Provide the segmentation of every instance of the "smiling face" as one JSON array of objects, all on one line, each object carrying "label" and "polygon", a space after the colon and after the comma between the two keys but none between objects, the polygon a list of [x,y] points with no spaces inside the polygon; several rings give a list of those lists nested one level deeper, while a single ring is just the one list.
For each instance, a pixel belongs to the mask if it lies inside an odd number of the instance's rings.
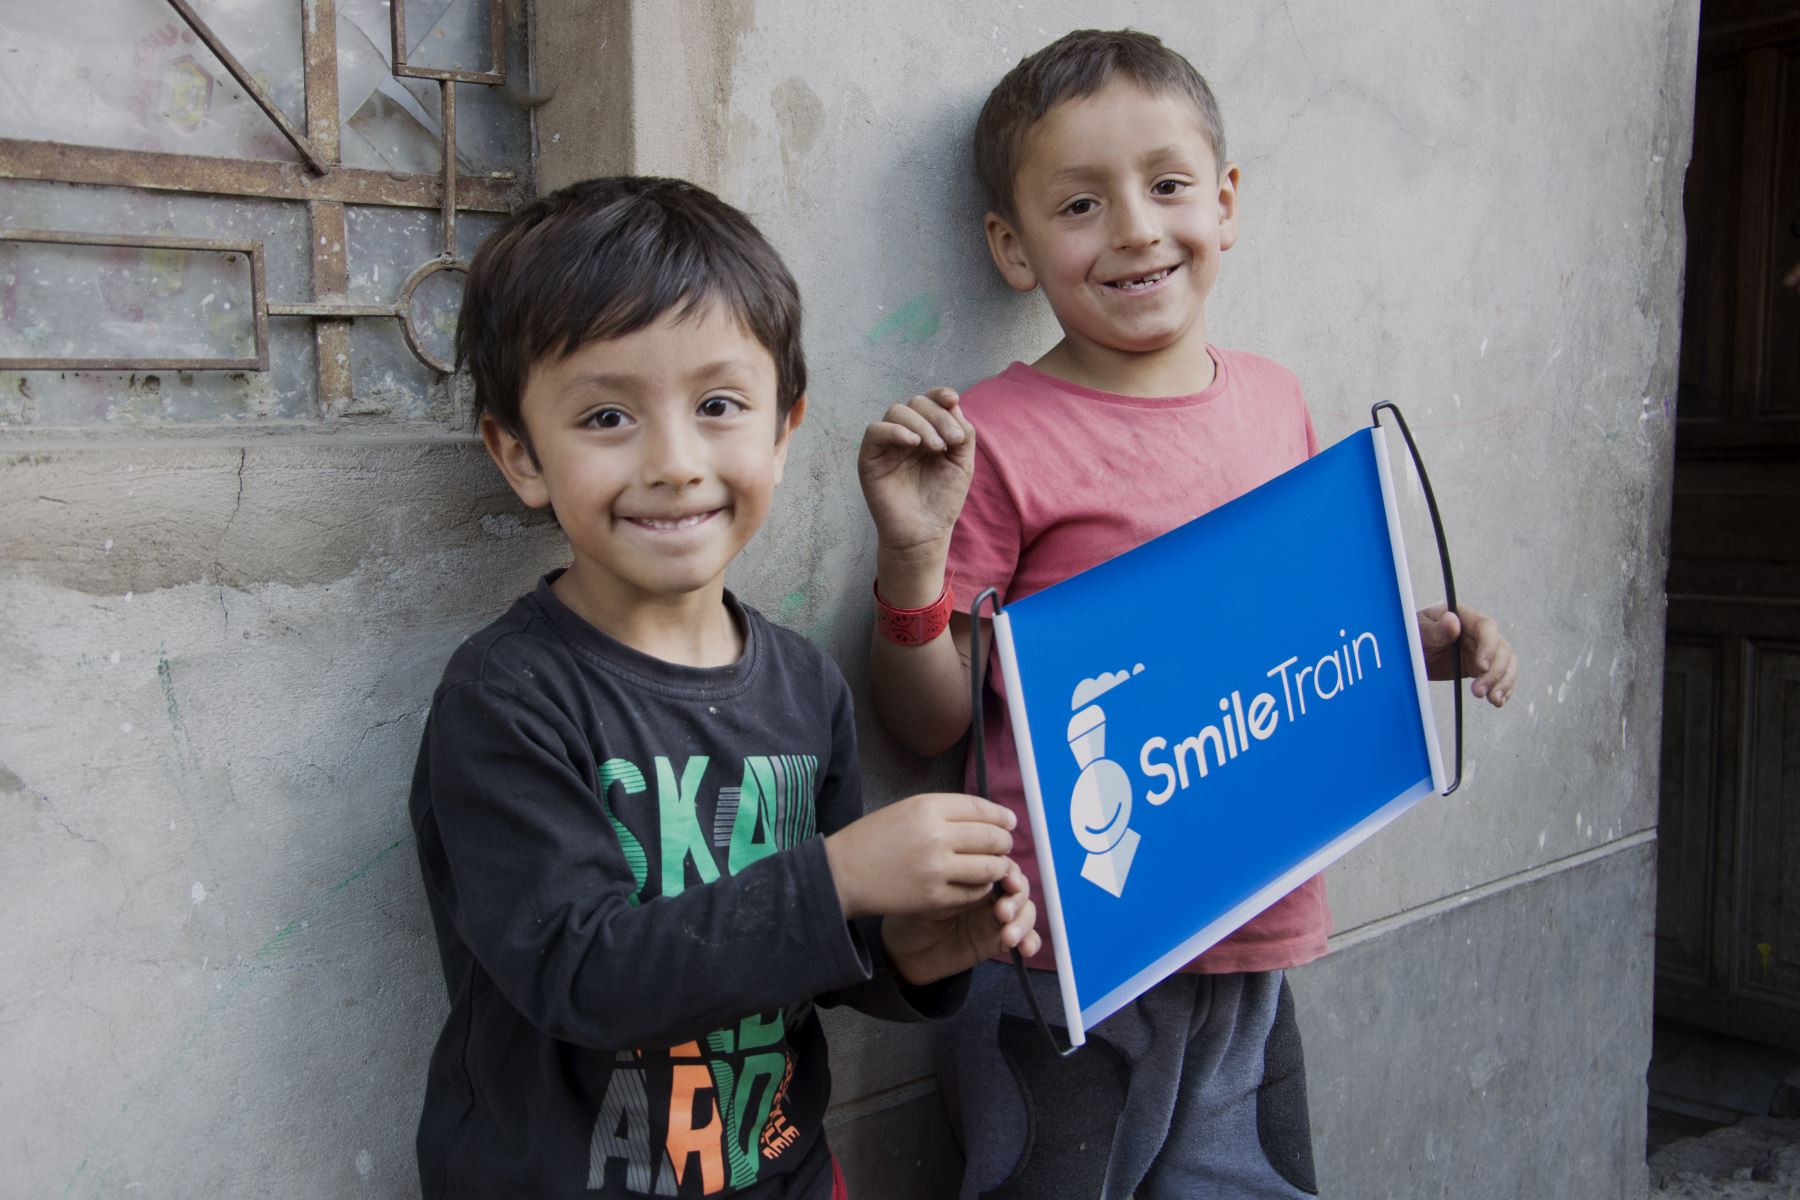
[{"label": "smiling face", "polygon": [[1160,360],[1178,360],[1196,368],[1206,363],[1204,304],[1218,271],[1220,255],[1236,241],[1236,166],[1219,169],[1195,110],[1184,97],[1149,92],[1128,79],[1115,79],[1093,94],[1056,105],[1026,134],[1015,182],[1015,221],[990,213],[986,221],[990,250],[1005,279],[1020,292],[1042,288],[1065,334],[1061,351],[1090,383],[1117,391],[1133,391],[1132,379]]},{"label": "smiling face", "polygon": [[688,602],[714,606],[722,595],[724,570],[761,525],[783,472],[789,436],[804,414],[803,396],[781,422],[777,414],[777,373],[773,357],[726,307],[711,303],[682,317],[668,313],[640,331],[582,345],[563,359],[539,363],[530,373],[520,404],[525,439],[516,438],[490,419],[483,420],[483,439],[515,491],[528,506],[552,508],[570,544],[573,562],[557,589],[576,611],[605,627],[650,605]]}]

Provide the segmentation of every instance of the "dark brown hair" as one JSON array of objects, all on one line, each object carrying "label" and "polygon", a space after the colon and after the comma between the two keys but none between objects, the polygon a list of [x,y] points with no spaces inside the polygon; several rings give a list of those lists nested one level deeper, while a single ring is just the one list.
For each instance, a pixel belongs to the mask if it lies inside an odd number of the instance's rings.
[{"label": "dark brown hair", "polygon": [[644,329],[671,312],[682,318],[712,303],[722,303],[773,357],[777,375],[778,429],[806,385],[799,289],[774,249],[744,214],[700,187],[675,179],[623,176],[587,180],[536,200],[518,212],[482,244],[470,266],[456,334],[457,364],[469,370],[475,385],[474,416],[489,414],[511,434],[526,439],[519,405],[532,368],[561,359],[589,342],[623,336]]},{"label": "dark brown hair", "polygon": [[1104,31],[1075,30],[1019,62],[991,91],[977,120],[973,140],[975,167],[987,209],[1009,221],[1016,220],[1014,189],[1023,142],[1032,127],[1059,102],[1093,95],[1118,75],[1129,79],[1153,94],[1175,94],[1191,102],[1220,168],[1225,160],[1225,138],[1217,102],[1207,82],[1185,57],[1165,46],[1158,37],[1133,30]]}]

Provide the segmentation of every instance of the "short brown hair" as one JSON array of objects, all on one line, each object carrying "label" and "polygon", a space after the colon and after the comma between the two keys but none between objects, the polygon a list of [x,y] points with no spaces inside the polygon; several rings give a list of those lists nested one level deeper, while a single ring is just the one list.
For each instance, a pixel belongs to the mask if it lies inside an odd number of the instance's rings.
[{"label": "short brown hair", "polygon": [[456,334],[457,364],[468,369],[475,385],[474,415],[490,414],[508,432],[527,442],[519,407],[531,370],[541,362],[560,360],[589,342],[624,336],[647,327],[671,312],[683,317],[710,302],[722,302],[773,358],[777,375],[778,429],[806,385],[799,289],[775,250],[744,214],[697,185],[675,179],[623,176],[587,180],[533,201],[484,241],[470,266]]},{"label": "short brown hair", "polygon": [[988,210],[1010,221],[1016,219],[1014,191],[1021,149],[1028,131],[1058,103],[1092,95],[1117,76],[1126,77],[1153,94],[1176,94],[1191,102],[1220,168],[1225,160],[1225,137],[1217,102],[1207,82],[1185,57],[1164,45],[1156,36],[1132,30],[1105,31],[1075,30],[1019,62],[990,92],[975,126],[973,148],[976,172]]}]

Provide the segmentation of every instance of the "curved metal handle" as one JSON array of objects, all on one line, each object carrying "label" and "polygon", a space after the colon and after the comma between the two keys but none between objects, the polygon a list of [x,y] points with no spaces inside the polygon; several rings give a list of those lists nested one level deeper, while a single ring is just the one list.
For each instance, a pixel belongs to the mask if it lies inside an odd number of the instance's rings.
[{"label": "curved metal handle", "polygon": [[[1401,432],[1422,485],[1436,540],[1449,612],[1458,611],[1452,566],[1443,524],[1430,479],[1404,416],[1396,402],[1384,401],[1372,406],[1370,411],[1372,426],[1382,428],[1381,411],[1391,410]],[[1454,702],[1454,772],[1451,782],[1442,794],[1448,796],[1460,787],[1464,757],[1464,725],[1462,681],[1462,658],[1459,638],[1451,647],[1453,672],[1452,687]]]}]

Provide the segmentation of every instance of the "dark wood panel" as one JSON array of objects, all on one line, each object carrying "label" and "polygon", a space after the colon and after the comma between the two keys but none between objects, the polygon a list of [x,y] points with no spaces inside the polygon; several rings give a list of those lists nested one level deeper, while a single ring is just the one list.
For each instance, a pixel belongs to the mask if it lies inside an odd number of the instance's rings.
[{"label": "dark wood panel", "polygon": [[1688,244],[1668,582],[1668,641],[1659,828],[1657,1015],[1800,1050],[1800,298],[1779,281],[1800,257],[1800,233],[1791,226],[1800,203],[1800,0],[1706,0],[1702,6],[1693,151],[1685,189]]},{"label": "dark wood panel", "polygon": [[1800,643],[1763,643],[1750,641],[1745,714],[1749,737],[1743,798],[1742,890],[1732,957],[1732,991],[1800,1011]]},{"label": "dark wood panel", "polygon": [[1702,985],[1707,981],[1711,947],[1715,800],[1714,779],[1721,644],[1716,640],[1678,641],[1670,643],[1665,664],[1658,858],[1658,886],[1656,928],[1656,969],[1659,979],[1679,979]]},{"label": "dark wood panel", "polygon": [[1671,560],[1667,580],[1667,590],[1670,595],[1707,596],[1727,598],[1790,595],[1800,595],[1800,562],[1747,561],[1736,559],[1713,560],[1697,558]]},{"label": "dark wood panel", "polygon": [[1783,285],[1781,278],[1787,269],[1800,261],[1800,156],[1800,46],[1783,53],[1778,70],[1774,194],[1769,235],[1773,253],[1770,276],[1765,285],[1762,388],[1753,415],[1759,419],[1800,421],[1800,291]]},{"label": "dark wood panel", "polygon": [[1702,63],[1721,57],[1737,55],[1760,46],[1800,41],[1800,4],[1793,0],[1705,0],[1702,9],[1699,52]]},{"label": "dark wood panel", "polygon": [[1746,637],[1769,642],[1800,641],[1800,600],[1772,600],[1669,595],[1667,634],[1672,643],[1707,637],[1720,638]]},{"label": "dark wood panel", "polygon": [[1748,491],[1736,493],[1677,493],[1673,504],[1671,536],[1682,557],[1706,559],[1738,559],[1755,562],[1800,562],[1800,506],[1792,497]]},{"label": "dark wood panel", "polygon": [[1772,47],[1760,47],[1744,54],[1745,78],[1741,195],[1737,235],[1735,340],[1733,350],[1729,412],[1733,419],[1755,423],[1761,397],[1767,385],[1764,359],[1768,289],[1776,276],[1770,238],[1774,222],[1774,139],[1779,122],[1776,110],[1781,53]]}]

